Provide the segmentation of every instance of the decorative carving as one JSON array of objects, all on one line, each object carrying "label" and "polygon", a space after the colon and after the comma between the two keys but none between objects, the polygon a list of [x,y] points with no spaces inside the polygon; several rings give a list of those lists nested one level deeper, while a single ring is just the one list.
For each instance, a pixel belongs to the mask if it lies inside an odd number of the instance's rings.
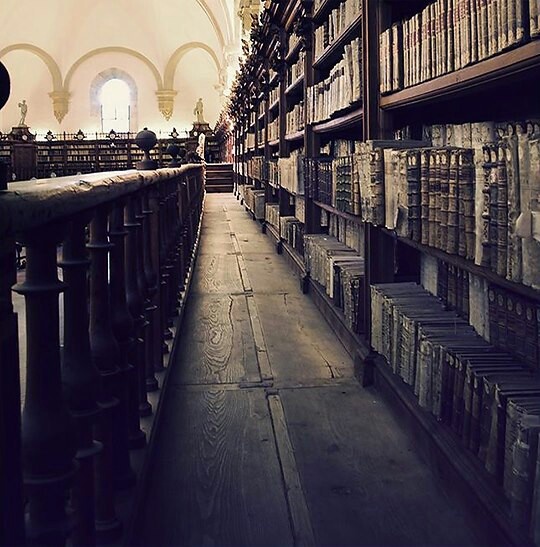
[{"label": "decorative carving", "polygon": [[53,103],[53,111],[58,123],[62,122],[69,109],[69,103],[70,93],[64,90],[60,90],[58,91],[54,91],[49,93]]},{"label": "decorative carving", "polygon": [[169,121],[172,116],[174,109],[174,100],[177,94],[177,91],[170,89],[163,89],[155,92],[158,99],[158,106],[159,110],[166,120]]}]

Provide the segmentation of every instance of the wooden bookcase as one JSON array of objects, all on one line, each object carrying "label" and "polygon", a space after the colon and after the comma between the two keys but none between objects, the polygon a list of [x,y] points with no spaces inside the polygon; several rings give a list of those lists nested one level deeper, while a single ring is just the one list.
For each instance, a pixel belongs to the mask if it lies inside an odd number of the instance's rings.
[{"label": "wooden bookcase", "polygon": [[[252,37],[252,50],[238,77],[229,112],[234,122],[234,168],[237,193],[247,204],[246,193],[263,188],[267,204],[279,204],[280,217],[297,216],[303,234],[326,234],[337,224],[339,241],[352,235],[366,264],[357,322],[363,326],[360,332],[353,332],[329,292],[309,275],[309,258],[294,248],[273,221],[263,222],[263,229],[275,241],[277,252],[283,252],[357,363],[359,377],[364,385],[373,381],[397,406],[431,459],[453,480],[455,488],[470,499],[474,510],[486,517],[486,535],[492,540],[524,545],[535,535],[534,526],[522,519],[532,506],[540,512],[540,477],[523,504],[500,474],[488,472],[476,449],[471,448],[462,433],[421,407],[413,390],[373,348],[376,325],[373,316],[371,286],[383,283],[416,282],[441,303],[441,312],[453,311],[457,321],[479,328],[469,308],[473,287],[484,286],[486,298],[484,337],[486,346],[522,364],[536,386],[540,369],[540,270],[535,283],[526,283],[479,261],[477,248],[473,257],[403,235],[395,223],[370,221],[321,192],[321,180],[311,166],[330,162],[343,141],[389,149],[416,149],[473,151],[475,201],[481,198],[482,175],[497,172],[500,189],[505,171],[490,171],[480,156],[490,141],[473,144],[466,134],[475,124],[490,127],[495,148],[509,150],[513,141],[505,126],[525,125],[530,142],[540,138],[540,33],[533,0],[506,0],[498,4],[516,18],[497,17],[499,27],[486,27],[487,12],[474,12],[491,3],[450,0],[363,0],[330,42],[323,46],[315,44],[323,26],[343,2],[339,0],[298,0],[289,2],[270,1]],[[310,112],[310,89],[327,81],[355,39],[359,45],[360,96],[330,109],[329,115],[314,119]],[[277,185],[275,173],[286,168],[288,160],[300,155],[306,191],[299,195],[281,180]],[[454,59],[444,53],[450,50],[448,32],[456,21],[461,46]],[[540,193],[539,164],[528,178]],[[415,36],[420,42],[419,65],[414,65]],[[512,313],[522,306],[525,319],[519,324]],[[497,165],[509,169],[512,161],[504,156]],[[426,34],[412,24],[423,17]],[[448,134],[443,143],[435,134],[442,127]],[[512,444],[502,457],[506,463],[512,455]],[[504,198],[493,214],[505,210]],[[447,190],[435,187],[439,199]],[[286,120],[294,113],[296,124]],[[446,11],[455,6],[455,17]],[[517,40],[520,24],[524,34]],[[485,44],[485,52],[475,43]]]},{"label": "wooden bookcase", "polygon": [[[8,164],[8,181],[14,175],[17,180],[27,180],[33,177],[46,178],[52,176],[63,176],[87,173],[123,170],[135,168],[138,162],[143,159],[143,153],[135,144],[135,134],[122,133],[85,135],[81,131],[72,134],[66,133],[58,134],[48,133],[44,139],[36,140],[29,144],[9,139],[9,135],[0,140],[0,160]],[[189,152],[194,152],[198,144],[196,137],[160,139],[150,154],[158,163],[158,167],[166,167],[171,158],[167,153],[167,147],[174,142]],[[206,141],[206,160],[211,163],[220,161],[221,151],[217,138],[209,137]],[[23,148],[29,148],[28,152]]]}]

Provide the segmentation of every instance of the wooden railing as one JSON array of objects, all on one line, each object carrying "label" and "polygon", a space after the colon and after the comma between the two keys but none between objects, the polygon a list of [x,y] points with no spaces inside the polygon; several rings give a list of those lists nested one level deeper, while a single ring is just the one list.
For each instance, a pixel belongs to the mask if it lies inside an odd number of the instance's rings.
[{"label": "wooden railing", "polygon": [[[120,523],[115,510],[116,489],[134,484],[135,477],[130,460],[130,449],[145,446],[145,435],[140,428],[140,417],[152,411],[146,392],[157,388],[155,372],[163,369],[163,353],[186,275],[192,260],[202,211],[204,166],[191,164],[180,168],[59,178],[10,184],[8,190],[0,191],[0,544],[65,545],[92,545],[97,541],[110,541],[119,535]],[[26,333],[25,396],[21,414],[18,331],[21,327]],[[26,250],[26,271],[16,280],[15,241],[22,243]],[[13,309],[12,290],[25,297],[25,324],[20,326]],[[63,292],[63,314],[60,314],[59,294]]]}]

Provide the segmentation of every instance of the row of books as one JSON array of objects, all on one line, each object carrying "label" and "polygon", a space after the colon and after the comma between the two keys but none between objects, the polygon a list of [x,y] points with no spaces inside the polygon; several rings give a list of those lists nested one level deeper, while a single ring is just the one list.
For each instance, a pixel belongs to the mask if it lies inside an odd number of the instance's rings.
[{"label": "row of books", "polygon": [[277,230],[279,230],[280,224],[279,204],[271,203],[266,203],[265,208],[265,221],[271,225]]},{"label": "row of books", "polygon": [[302,77],[304,73],[305,51],[301,51],[295,63],[290,66],[287,72],[287,87],[298,81],[300,77]]},{"label": "row of books", "polygon": [[444,308],[439,300],[414,283],[394,283],[371,286],[372,312],[372,346],[385,358],[395,374],[411,387],[420,405],[457,434],[465,447],[472,451],[501,485],[512,504],[514,518],[521,524],[534,530],[538,526],[536,512],[540,494],[540,477],[536,477],[537,439],[540,428],[538,417],[540,409],[540,377],[536,371],[532,371],[522,362],[486,342],[463,320]]},{"label": "row of books", "polygon": [[363,326],[360,310],[360,306],[365,274],[364,259],[353,249],[331,236],[325,235],[310,235],[305,235],[304,248],[304,261],[311,278],[325,288],[326,292],[336,306],[342,309],[347,325],[352,332],[358,333],[362,332]]},{"label": "row of books", "polygon": [[510,280],[540,289],[540,223],[537,219],[540,212],[539,198],[540,194],[540,120],[513,121],[498,122],[490,121],[456,125],[436,125],[424,128],[424,134],[439,146],[465,146],[473,149],[476,187],[475,199],[476,231],[478,235],[475,256],[476,263],[490,268]]},{"label": "row of books", "polygon": [[329,119],[334,113],[346,108],[362,99],[362,67],[361,40],[357,38],[345,46],[344,54],[340,61],[333,66],[328,77],[319,83],[309,87],[307,91],[307,115],[308,123],[313,123]]},{"label": "row of books", "polygon": [[304,129],[304,105],[303,101],[299,101],[301,102],[295,105],[291,111],[287,113],[286,118],[286,133],[290,134]]},{"label": "row of books", "polygon": [[359,183],[357,164],[354,160],[354,155],[335,158],[318,158],[305,160],[305,179],[307,183],[307,191],[309,196],[316,201],[333,207],[340,211],[358,215],[360,206]]},{"label": "row of books", "polygon": [[540,37],[538,0],[438,0],[429,4],[419,13],[407,20],[396,23],[382,33],[380,37],[380,57],[381,93],[387,93],[417,84],[475,63],[515,46],[527,39]]},{"label": "row of books", "polygon": [[278,163],[280,183],[280,186],[292,194],[303,195],[304,193],[304,171],[303,167],[304,155],[298,150],[291,152],[290,157],[284,158],[279,158]]},{"label": "row of books", "polygon": [[245,142],[245,147],[248,149],[254,149],[255,147],[255,133],[248,132],[246,135]]},{"label": "row of books", "polygon": [[287,244],[297,251],[301,256],[304,252],[304,225],[294,216],[283,216],[279,218],[280,224],[280,237],[287,242]]},{"label": "row of books", "polygon": [[280,90],[279,86],[272,88],[269,94],[269,105],[271,106],[275,104],[279,101],[280,95]]},{"label": "row of books", "polygon": [[265,220],[265,191],[254,187],[250,185],[243,185],[243,198],[247,207],[251,210],[257,220]]},{"label": "row of books", "polygon": [[273,121],[268,124],[268,141],[270,142],[279,139],[280,133],[280,128],[279,117],[276,117]]},{"label": "row of books", "polygon": [[324,53],[325,49],[332,45],[334,41],[338,39],[344,31],[346,31],[362,12],[362,0],[345,0],[330,12],[324,23],[315,29],[315,58],[319,57]]},{"label": "row of books", "polygon": [[257,180],[263,180],[264,157],[260,156],[255,156],[248,159],[247,164],[247,175]]}]

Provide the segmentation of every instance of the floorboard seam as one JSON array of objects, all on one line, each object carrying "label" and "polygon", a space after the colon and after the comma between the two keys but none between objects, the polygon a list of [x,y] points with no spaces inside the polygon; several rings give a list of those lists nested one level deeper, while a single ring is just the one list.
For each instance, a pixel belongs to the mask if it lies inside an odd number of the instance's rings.
[{"label": "floorboard seam", "polygon": [[277,451],[291,523],[295,546],[300,547],[316,545],[314,534],[311,522],[309,510],[303,490],[291,440],[288,431],[283,405],[278,394],[268,394],[267,398]]}]

